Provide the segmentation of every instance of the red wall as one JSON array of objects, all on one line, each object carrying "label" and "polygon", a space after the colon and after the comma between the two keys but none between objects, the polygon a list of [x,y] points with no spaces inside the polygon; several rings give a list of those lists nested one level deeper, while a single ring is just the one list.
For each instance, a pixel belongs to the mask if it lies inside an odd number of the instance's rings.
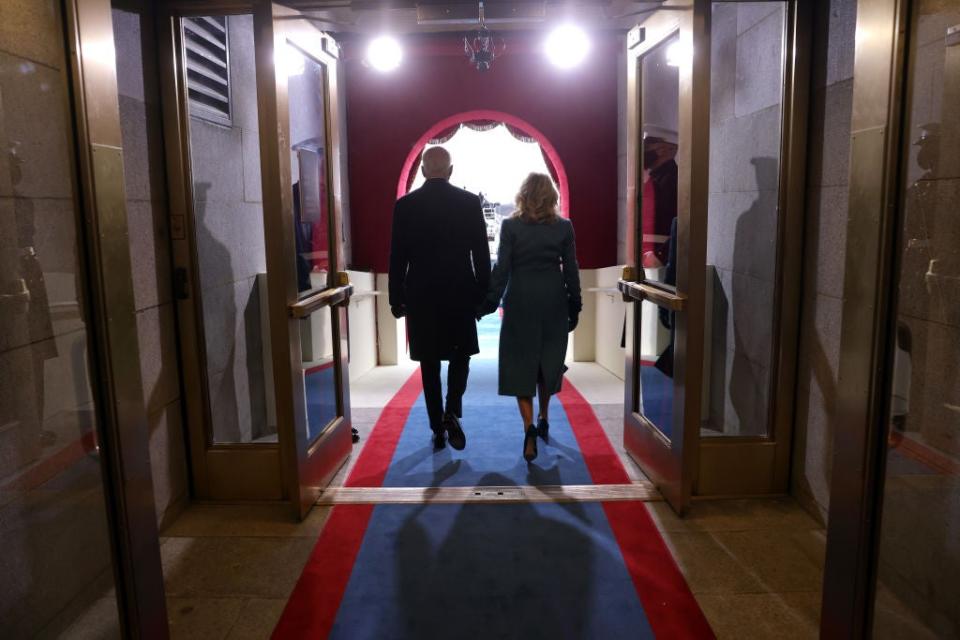
[{"label": "red wall", "polygon": [[487,73],[476,72],[464,55],[462,37],[422,36],[401,41],[406,55],[400,68],[385,75],[365,66],[362,59],[365,41],[344,42],[348,161],[354,266],[385,273],[388,265],[390,221],[398,182],[405,160],[418,139],[440,120],[462,112],[484,110],[507,112],[524,120],[544,134],[555,147],[566,170],[570,189],[570,217],[577,233],[578,259],[582,268],[598,268],[616,264],[617,192],[617,52],[622,43],[621,35],[594,36],[592,52],[581,67],[565,71],[554,68],[541,53],[539,44],[544,34],[510,35],[505,53]]}]

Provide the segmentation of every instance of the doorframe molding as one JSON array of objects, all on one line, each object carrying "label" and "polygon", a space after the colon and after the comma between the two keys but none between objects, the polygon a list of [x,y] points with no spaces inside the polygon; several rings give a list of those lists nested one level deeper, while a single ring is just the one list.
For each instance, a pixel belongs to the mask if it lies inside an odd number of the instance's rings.
[{"label": "doorframe molding", "polygon": [[111,537],[117,603],[124,638],[167,638],[168,626],[149,452],[149,429],[144,401],[127,219],[122,140],[114,44],[111,0],[64,0],[66,37],[70,79],[70,95],[77,155],[77,196],[84,216],[78,223],[78,240],[81,244],[81,287],[88,305],[92,384],[96,407],[100,457]]},{"label": "doorframe molding", "polygon": [[868,637],[871,631],[877,567],[879,526],[885,462],[886,430],[888,419],[888,386],[892,353],[889,343],[896,292],[895,266],[900,194],[900,160],[903,138],[903,113],[909,0],[858,0],[851,131],[849,201],[840,348],[838,404],[834,446],[821,620],[821,638]]}]

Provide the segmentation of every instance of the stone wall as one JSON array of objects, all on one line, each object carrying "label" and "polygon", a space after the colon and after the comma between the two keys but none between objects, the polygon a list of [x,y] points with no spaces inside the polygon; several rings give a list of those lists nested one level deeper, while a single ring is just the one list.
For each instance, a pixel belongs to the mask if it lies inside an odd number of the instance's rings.
[{"label": "stone wall", "polygon": [[177,348],[175,307],[171,278],[172,269],[158,72],[153,23],[149,13],[142,14],[121,10],[113,10],[120,115],[122,131],[128,223],[145,405],[147,410],[150,433],[149,446],[157,517],[161,527],[173,520],[188,500],[187,461]]},{"label": "stone wall", "polygon": [[850,133],[856,10],[856,0],[832,0],[817,5],[814,18],[810,116],[808,134],[807,199],[803,261],[804,265],[796,399],[792,483],[792,492],[811,512],[825,520],[829,501],[834,432],[836,427],[836,408],[848,201]]},{"label": "stone wall", "polygon": [[271,435],[267,420],[260,305],[256,275],[266,272],[257,104],[252,16],[234,15],[227,18],[230,51],[231,125],[225,126],[191,114],[190,133],[197,243],[207,362],[207,373],[214,440],[218,442],[246,442]]},{"label": "stone wall", "polygon": [[714,3],[712,21],[710,146],[707,263],[716,269],[710,283],[713,302],[705,348],[710,350],[710,390],[706,433],[722,435],[762,435],[768,432],[776,276],[779,181],[786,2],[758,2],[750,3]]}]

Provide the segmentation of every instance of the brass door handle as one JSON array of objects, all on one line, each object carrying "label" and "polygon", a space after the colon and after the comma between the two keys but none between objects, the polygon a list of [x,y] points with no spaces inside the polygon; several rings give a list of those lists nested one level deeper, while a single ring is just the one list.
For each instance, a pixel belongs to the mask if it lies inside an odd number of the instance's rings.
[{"label": "brass door handle", "polygon": [[354,287],[349,283],[345,285],[328,288],[314,294],[289,306],[289,312],[292,317],[297,318],[306,318],[316,311],[324,307],[333,307],[348,303],[353,293]]},{"label": "brass door handle", "polygon": [[621,279],[618,283],[618,289],[623,295],[625,301],[635,302],[648,301],[672,311],[684,311],[686,296],[670,292],[660,288],[644,282],[634,282]]}]

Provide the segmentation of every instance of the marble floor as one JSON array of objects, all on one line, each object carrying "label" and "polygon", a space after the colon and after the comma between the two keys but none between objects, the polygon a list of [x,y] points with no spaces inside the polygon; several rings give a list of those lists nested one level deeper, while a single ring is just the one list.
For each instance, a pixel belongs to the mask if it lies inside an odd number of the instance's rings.
[{"label": "marble floor", "polygon": [[[718,638],[815,638],[818,632],[825,530],[791,498],[778,498],[695,502],[687,517],[679,519],[664,502],[648,503],[648,509]],[[315,508],[302,523],[292,522],[286,507],[262,505],[194,505],[162,533],[162,552],[172,638],[268,638],[328,516],[329,508]],[[622,450],[622,382],[597,364],[573,363],[568,376],[592,405],[632,478],[642,479],[642,471]],[[351,384],[353,422],[361,433],[361,447],[386,402],[414,370],[412,364],[374,369]],[[355,453],[334,481],[340,484],[357,457]]]}]

